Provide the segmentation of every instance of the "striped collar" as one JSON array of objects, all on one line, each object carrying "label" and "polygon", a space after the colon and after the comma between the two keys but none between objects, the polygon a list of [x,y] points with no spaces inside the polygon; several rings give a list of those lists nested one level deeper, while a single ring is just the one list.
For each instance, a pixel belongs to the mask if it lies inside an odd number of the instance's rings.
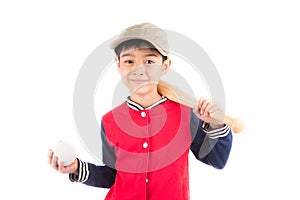
[{"label": "striped collar", "polygon": [[149,106],[145,108],[140,105],[137,103],[131,100],[130,97],[127,97],[126,102],[127,106],[133,109],[138,111],[143,110],[148,110],[166,101],[167,99],[168,101],[167,97],[163,96],[162,95],[162,99]]}]

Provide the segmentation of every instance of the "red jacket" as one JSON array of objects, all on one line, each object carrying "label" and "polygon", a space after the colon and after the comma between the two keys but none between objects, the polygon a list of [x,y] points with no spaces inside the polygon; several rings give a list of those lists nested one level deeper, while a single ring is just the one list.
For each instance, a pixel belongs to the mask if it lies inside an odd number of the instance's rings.
[{"label": "red jacket", "polygon": [[189,200],[189,181],[188,158],[189,148],[193,152],[197,159],[216,168],[222,169],[226,163],[231,149],[232,139],[230,128],[226,126],[217,130],[205,130],[202,121],[196,117],[190,108],[164,98],[159,102],[146,109],[129,100],[103,116],[101,132],[102,139],[103,159],[105,166],[97,166],[93,164],[79,161],[81,168],[81,180],[77,177],[76,181],[81,181],[90,186],[105,187],[110,188],[105,200],[157,200],[161,199],[184,200]]}]

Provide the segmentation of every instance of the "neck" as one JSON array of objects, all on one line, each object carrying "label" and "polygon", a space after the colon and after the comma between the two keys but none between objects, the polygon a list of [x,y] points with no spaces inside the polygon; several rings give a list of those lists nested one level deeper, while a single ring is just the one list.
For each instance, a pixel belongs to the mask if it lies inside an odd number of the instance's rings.
[{"label": "neck", "polygon": [[134,94],[130,96],[130,99],[145,108],[153,104],[161,99],[161,95],[156,91],[158,90],[154,90],[153,92],[145,94]]}]

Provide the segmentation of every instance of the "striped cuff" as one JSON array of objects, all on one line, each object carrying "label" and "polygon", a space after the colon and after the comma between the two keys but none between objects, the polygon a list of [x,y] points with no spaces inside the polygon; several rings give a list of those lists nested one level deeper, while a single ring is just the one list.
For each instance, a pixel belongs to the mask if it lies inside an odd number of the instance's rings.
[{"label": "striped cuff", "polygon": [[71,182],[79,182],[83,183],[83,182],[87,181],[87,180],[89,176],[89,172],[88,163],[86,162],[80,161],[82,160],[77,159],[78,163],[78,172],[69,174],[69,178]]},{"label": "striped cuff", "polygon": [[209,138],[214,139],[223,137],[227,136],[230,132],[230,127],[226,125],[223,126],[223,127],[215,129],[212,129],[208,123],[204,122],[203,122],[202,126],[203,130],[207,135]]}]

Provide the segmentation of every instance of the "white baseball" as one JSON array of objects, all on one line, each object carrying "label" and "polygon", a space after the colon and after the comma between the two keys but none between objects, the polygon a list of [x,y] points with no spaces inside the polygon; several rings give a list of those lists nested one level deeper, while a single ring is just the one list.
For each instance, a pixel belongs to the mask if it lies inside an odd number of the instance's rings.
[{"label": "white baseball", "polygon": [[64,141],[60,141],[52,147],[53,155],[58,157],[58,162],[63,161],[64,166],[67,166],[71,164],[76,158],[76,150],[73,145],[72,145],[69,143]]}]

